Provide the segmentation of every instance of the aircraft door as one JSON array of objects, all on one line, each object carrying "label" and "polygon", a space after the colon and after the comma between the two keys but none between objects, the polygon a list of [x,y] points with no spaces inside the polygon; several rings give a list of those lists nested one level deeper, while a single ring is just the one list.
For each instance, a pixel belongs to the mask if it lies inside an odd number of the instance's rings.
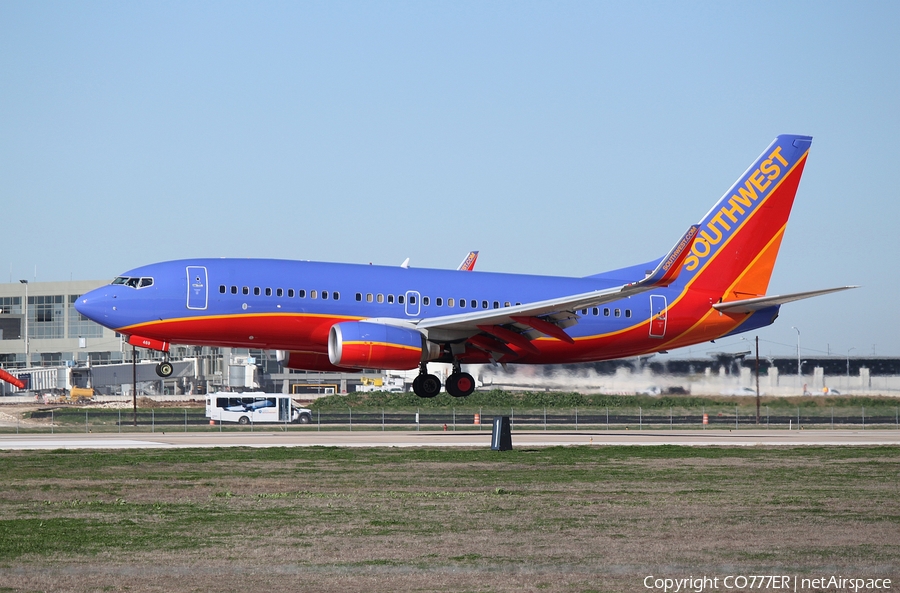
[{"label": "aircraft door", "polygon": [[188,294],[187,295],[187,308],[197,310],[206,310],[208,302],[208,293],[207,268],[200,266],[186,266]]},{"label": "aircraft door", "polygon": [[663,338],[665,334],[667,322],[667,304],[665,295],[650,295],[650,325],[649,336],[653,338]]},{"label": "aircraft door", "polygon": [[421,304],[420,302],[421,298],[419,292],[415,291],[407,291],[405,301],[405,311],[408,316],[419,316]]}]

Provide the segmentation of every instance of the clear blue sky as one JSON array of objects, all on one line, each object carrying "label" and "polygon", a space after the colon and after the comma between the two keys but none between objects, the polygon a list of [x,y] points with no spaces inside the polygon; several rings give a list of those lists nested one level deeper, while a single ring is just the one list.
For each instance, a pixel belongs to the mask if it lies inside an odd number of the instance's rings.
[{"label": "clear blue sky", "polygon": [[[855,284],[864,288],[784,306],[777,325],[759,332],[763,354],[794,354],[799,326],[804,354],[900,355],[900,232],[897,172],[900,159],[900,3],[744,2],[715,3],[487,2],[1,2],[0,6],[0,203],[3,219],[2,282],[35,276],[38,281],[111,278],[129,268],[154,261],[199,256],[275,257],[354,262],[452,268],[473,248],[481,251],[477,269],[580,276],[660,257],[690,224],[697,221],[778,133],[814,135],[813,147],[770,287],[773,294]],[[731,339],[691,351],[736,350],[747,344]]]}]

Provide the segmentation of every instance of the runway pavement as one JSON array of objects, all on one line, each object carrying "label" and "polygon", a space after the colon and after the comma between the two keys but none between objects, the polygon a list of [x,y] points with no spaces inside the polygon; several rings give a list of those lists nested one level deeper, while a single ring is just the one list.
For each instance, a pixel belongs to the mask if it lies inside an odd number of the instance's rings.
[{"label": "runway pavement", "polygon": [[[169,448],[246,447],[454,447],[490,448],[491,431],[408,432],[388,431],[331,431],[321,432],[309,431],[234,433],[194,433],[190,432],[115,434],[0,435],[0,450]],[[688,431],[647,430],[639,431],[512,431],[513,448],[551,446],[594,445],[768,446],[900,445],[900,430],[708,430]]]}]

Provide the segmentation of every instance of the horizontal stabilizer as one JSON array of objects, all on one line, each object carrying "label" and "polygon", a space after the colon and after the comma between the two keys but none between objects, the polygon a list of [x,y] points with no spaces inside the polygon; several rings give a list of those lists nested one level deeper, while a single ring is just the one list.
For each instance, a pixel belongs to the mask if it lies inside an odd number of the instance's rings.
[{"label": "horizontal stabilizer", "polygon": [[813,291],[781,295],[766,296],[735,301],[723,302],[714,304],[713,308],[726,313],[750,313],[770,307],[808,298],[855,288],[859,287],[854,285]]}]

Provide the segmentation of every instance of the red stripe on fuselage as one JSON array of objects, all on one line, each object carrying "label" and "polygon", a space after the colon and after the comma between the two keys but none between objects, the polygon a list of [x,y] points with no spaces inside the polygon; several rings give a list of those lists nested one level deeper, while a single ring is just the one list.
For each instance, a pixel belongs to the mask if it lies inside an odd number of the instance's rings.
[{"label": "red stripe on fuselage", "polygon": [[135,333],[152,338],[163,339],[175,343],[230,347],[327,352],[327,339],[331,326],[342,321],[359,320],[359,317],[300,314],[274,314],[264,314],[198,317],[156,321],[122,328],[118,331],[128,334]]}]

